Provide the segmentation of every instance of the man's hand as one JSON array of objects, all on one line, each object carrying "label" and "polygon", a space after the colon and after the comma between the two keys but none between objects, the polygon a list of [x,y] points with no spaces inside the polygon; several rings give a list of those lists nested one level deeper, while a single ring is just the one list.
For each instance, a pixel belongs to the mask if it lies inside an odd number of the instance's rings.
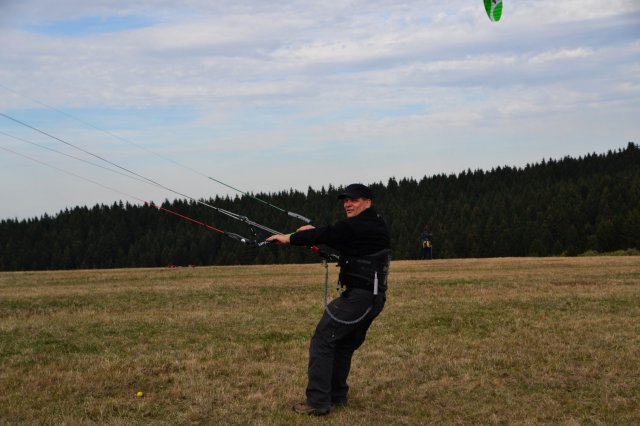
[{"label": "man's hand", "polygon": [[[283,235],[278,234],[270,236],[266,240],[266,241],[281,244],[290,244],[290,237],[292,234]],[[307,224],[300,227],[295,231],[298,232],[307,230],[314,229],[315,229],[315,227]]]},{"label": "man's hand", "polygon": [[266,241],[273,242],[279,244],[290,244],[290,234],[286,235],[273,235],[267,238]]}]

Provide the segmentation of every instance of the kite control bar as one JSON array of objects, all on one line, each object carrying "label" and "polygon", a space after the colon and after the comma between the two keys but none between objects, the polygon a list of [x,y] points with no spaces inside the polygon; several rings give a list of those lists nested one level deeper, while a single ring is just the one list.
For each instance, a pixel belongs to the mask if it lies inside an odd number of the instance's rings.
[{"label": "kite control bar", "polygon": [[[324,261],[331,262],[338,262],[340,257],[336,254],[324,251],[319,247],[314,245],[314,246],[307,247],[314,253],[321,257]],[[265,241],[259,242],[254,242],[254,246],[257,248],[261,248],[274,243],[274,241]],[[248,241],[238,240],[244,243],[248,243]],[[243,237],[237,236],[241,238]]]}]

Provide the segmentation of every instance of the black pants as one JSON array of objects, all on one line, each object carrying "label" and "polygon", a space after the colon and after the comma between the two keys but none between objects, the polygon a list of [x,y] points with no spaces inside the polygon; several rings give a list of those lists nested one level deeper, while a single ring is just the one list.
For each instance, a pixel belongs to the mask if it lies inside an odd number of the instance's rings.
[{"label": "black pants", "polygon": [[428,260],[432,260],[433,256],[432,251],[432,247],[423,247],[421,250],[421,257],[423,260],[428,259]]},{"label": "black pants", "polygon": [[352,356],[355,350],[361,346],[365,339],[367,331],[373,321],[383,309],[386,300],[384,292],[374,296],[372,292],[360,289],[348,289],[327,306],[334,317],[346,321],[352,321],[362,316],[369,307],[373,306],[368,315],[358,323],[349,325],[336,322],[325,312],[318,324],[311,341],[309,352],[308,377],[308,385],[306,391],[307,404],[313,407],[322,409],[328,407],[333,403],[346,402],[349,388],[347,384],[347,378],[350,370]]}]

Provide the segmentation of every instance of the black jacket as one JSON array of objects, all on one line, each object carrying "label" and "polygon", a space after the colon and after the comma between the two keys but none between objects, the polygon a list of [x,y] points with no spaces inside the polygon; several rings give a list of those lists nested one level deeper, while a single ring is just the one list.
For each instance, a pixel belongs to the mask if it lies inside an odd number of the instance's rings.
[{"label": "black jacket", "polygon": [[[324,244],[338,251],[342,260],[341,267],[345,269],[344,261],[376,253],[386,249],[390,249],[390,239],[388,229],[383,219],[376,212],[373,206],[354,217],[341,220],[332,225],[294,233],[290,238],[291,245],[310,246]],[[359,278],[341,274],[341,281],[348,287],[363,287],[370,284]]]}]

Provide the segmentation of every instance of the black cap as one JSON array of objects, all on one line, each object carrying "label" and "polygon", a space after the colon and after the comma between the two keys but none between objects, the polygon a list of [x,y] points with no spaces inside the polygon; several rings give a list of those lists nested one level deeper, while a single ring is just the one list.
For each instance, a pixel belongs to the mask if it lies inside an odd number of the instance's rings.
[{"label": "black cap", "polygon": [[348,185],[338,196],[338,199],[351,198],[356,199],[358,198],[373,199],[373,195],[371,191],[368,187],[364,185],[359,183],[357,183]]}]

